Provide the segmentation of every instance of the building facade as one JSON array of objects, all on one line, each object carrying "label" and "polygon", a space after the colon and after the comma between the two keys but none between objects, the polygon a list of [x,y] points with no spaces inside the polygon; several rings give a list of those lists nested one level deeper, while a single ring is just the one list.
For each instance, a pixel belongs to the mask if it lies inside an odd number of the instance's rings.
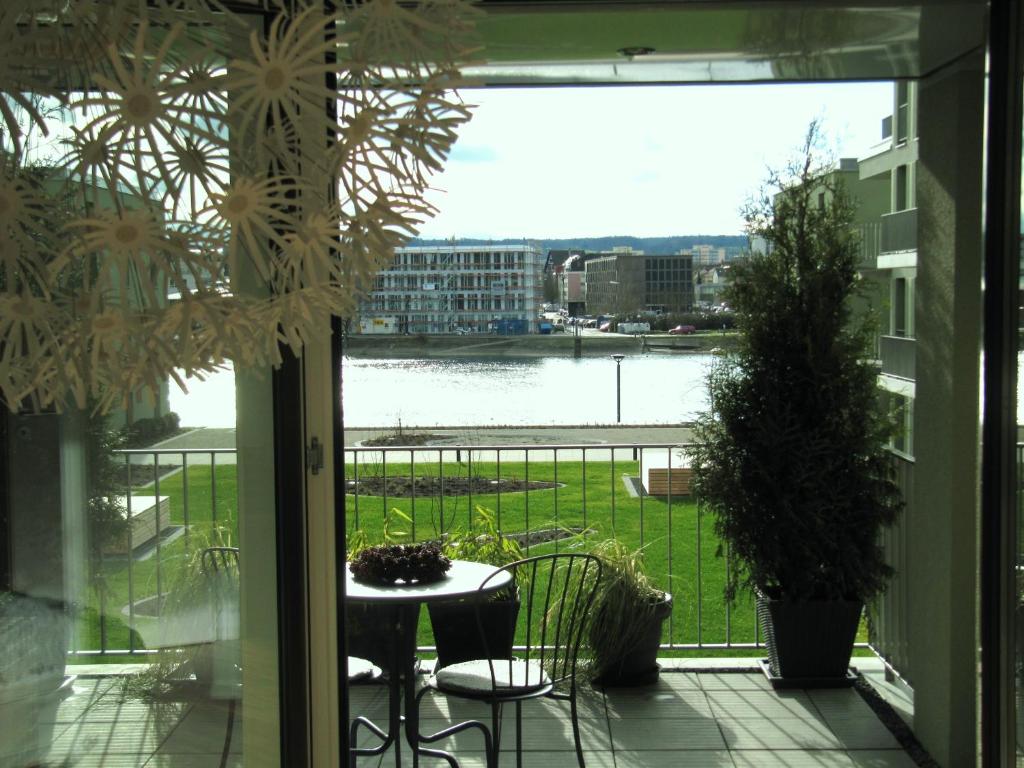
[{"label": "building facade", "polygon": [[395,333],[443,334],[457,332],[475,332],[524,333],[534,331],[543,298],[543,276],[544,256],[540,248],[534,244],[523,243],[514,245],[471,246],[451,245],[396,248],[393,263],[376,276],[372,291],[360,305],[361,324],[378,320],[377,326],[393,328]]},{"label": "building facade", "polygon": [[916,108],[917,83],[900,82],[893,85],[893,114],[883,120],[881,143],[873,154],[861,160],[859,170],[861,181],[879,183],[888,189],[889,207],[876,221],[865,240],[874,258],[877,278],[886,304],[880,318],[878,353],[880,364],[879,386],[885,391],[891,409],[900,423],[893,447],[910,458],[914,455],[915,349],[915,323],[914,318],[918,255],[917,251],[918,221],[915,185],[918,150]]},{"label": "building facade", "polygon": [[592,314],[603,313],[619,314],[650,310],[659,310],[665,312],[687,312],[692,310],[694,302],[693,257],[687,252],[668,255],[658,255],[622,249],[609,254],[589,259],[586,263],[586,300],[587,312]]}]

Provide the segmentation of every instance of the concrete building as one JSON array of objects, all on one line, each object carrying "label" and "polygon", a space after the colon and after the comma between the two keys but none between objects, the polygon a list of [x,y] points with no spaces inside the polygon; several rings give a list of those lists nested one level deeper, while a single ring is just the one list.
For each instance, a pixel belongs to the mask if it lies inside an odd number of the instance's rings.
[{"label": "concrete building", "polygon": [[619,248],[611,253],[590,258],[585,264],[587,313],[603,313],[623,314],[645,310],[660,310],[666,312],[684,312],[692,310],[694,301],[692,256],[689,252],[667,255],[646,254],[626,248]]},{"label": "concrete building", "polygon": [[894,448],[909,457],[914,456],[915,348],[915,301],[917,270],[918,215],[915,185],[918,150],[917,125],[917,84],[910,81],[894,84],[892,114],[882,121],[882,140],[875,152],[859,162],[859,176],[864,181],[884,184],[888,191],[889,206],[872,227],[868,255],[875,258],[877,278],[885,299],[885,306],[880,318],[878,351],[881,367],[878,383],[887,394],[890,406],[902,424],[894,442]]},{"label": "concrete building", "polygon": [[542,289],[544,255],[536,244],[521,243],[510,245],[475,246],[466,245],[422,246],[396,249],[393,263],[376,276],[372,292],[360,305],[361,320],[393,320],[393,324],[383,323],[378,327],[394,327],[396,333],[444,334],[464,330],[470,332],[528,333],[533,331],[543,298]]}]

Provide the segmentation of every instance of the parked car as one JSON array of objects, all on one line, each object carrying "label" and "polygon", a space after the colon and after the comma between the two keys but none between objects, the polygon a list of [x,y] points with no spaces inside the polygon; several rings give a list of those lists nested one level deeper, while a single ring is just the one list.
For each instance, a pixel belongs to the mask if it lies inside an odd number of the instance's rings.
[{"label": "parked car", "polygon": [[671,328],[667,333],[677,335],[681,334],[692,334],[696,332],[696,327],[692,325],[685,325],[681,324]]},{"label": "parked car", "polygon": [[461,327],[456,327],[453,332],[456,335],[468,335],[469,333],[468,329]]}]

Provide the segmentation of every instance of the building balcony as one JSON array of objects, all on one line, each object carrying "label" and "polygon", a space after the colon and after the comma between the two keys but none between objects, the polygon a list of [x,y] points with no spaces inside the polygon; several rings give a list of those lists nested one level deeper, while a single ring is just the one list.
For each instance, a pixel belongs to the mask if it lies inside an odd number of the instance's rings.
[{"label": "building balcony", "polygon": [[882,335],[879,339],[879,353],[881,361],[881,373],[911,381],[915,380],[915,358],[916,342],[914,338],[886,335]]},{"label": "building balcony", "polygon": [[917,251],[917,227],[918,217],[916,208],[911,208],[899,212],[888,214],[882,216],[879,252],[883,254],[907,251]]},{"label": "building balcony", "polygon": [[[599,691],[586,686],[581,696],[581,729],[589,765],[601,767],[692,764],[723,766],[800,765],[852,765],[866,755],[876,768],[898,768],[912,764],[901,743],[914,739],[902,721],[912,716],[912,694],[900,683],[885,682],[885,666],[862,637],[853,663],[868,684],[850,690],[773,690],[756,663],[764,651],[753,608],[745,599],[732,608],[721,596],[725,562],[715,556],[712,526],[694,524],[701,514],[686,482],[669,471],[657,497],[644,493],[658,468],[683,466],[686,428],[658,428],[660,443],[620,443],[589,440],[567,444],[531,443],[529,429],[501,444],[469,444],[471,430],[434,430],[439,444],[414,447],[359,447],[371,436],[367,430],[349,430],[345,456],[353,526],[378,534],[390,508],[401,507],[410,515],[412,537],[431,539],[437,510],[464,503],[443,479],[456,478],[467,461],[497,486],[469,499],[494,509],[505,532],[534,533],[544,520],[558,520],[561,526],[600,524],[605,514],[638,520],[624,535],[630,545],[644,544],[643,531],[661,531],[648,544],[648,570],[657,585],[673,590],[676,608],[663,638],[660,681],[653,687]],[[87,753],[102,761],[172,764],[180,757],[241,765],[243,705],[234,708],[194,686],[180,686],[173,697],[153,700],[123,684],[123,675],[147,669],[153,651],[136,644],[134,637],[147,637],[145,624],[163,620],[121,606],[137,606],[162,584],[172,584],[175,563],[191,543],[181,535],[155,551],[141,549],[104,565],[111,588],[95,607],[98,626],[77,636],[67,672],[79,674],[70,696],[57,704],[50,759],[58,762]],[[184,448],[200,437],[193,435],[180,438],[180,446],[120,452],[139,484],[149,482],[161,467],[160,494],[171,497],[171,526],[182,528],[216,519],[214,508],[235,490],[235,450]],[[538,702],[524,705],[524,764],[530,766],[570,764],[574,760],[572,731],[566,708]],[[350,714],[386,722],[387,692],[383,685],[353,685],[348,692]],[[483,766],[483,743],[478,734],[461,734],[437,745],[454,751],[462,765]],[[426,698],[423,706],[424,730],[437,731],[450,719],[465,720],[466,711],[450,712],[442,697]],[[437,493],[423,489],[402,495],[403,474],[438,478]],[[503,478],[553,481],[548,487],[502,490]],[[428,670],[432,653],[429,624],[421,620],[419,652]],[[125,655],[133,664],[116,666],[90,663],[105,654]],[[552,543],[541,537],[532,544],[525,546],[542,551]],[[135,579],[119,578],[133,567]],[[377,764],[390,765],[390,752]]]}]

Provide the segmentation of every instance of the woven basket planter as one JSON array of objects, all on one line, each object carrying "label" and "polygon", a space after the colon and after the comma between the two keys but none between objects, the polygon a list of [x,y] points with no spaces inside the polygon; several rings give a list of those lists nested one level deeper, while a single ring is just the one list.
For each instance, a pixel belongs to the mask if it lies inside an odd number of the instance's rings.
[{"label": "woven basket planter", "polygon": [[759,594],[757,598],[757,613],[768,655],[771,675],[786,681],[800,680],[810,685],[834,685],[846,680],[853,646],[864,604],[856,601],[794,601],[775,599]]}]

